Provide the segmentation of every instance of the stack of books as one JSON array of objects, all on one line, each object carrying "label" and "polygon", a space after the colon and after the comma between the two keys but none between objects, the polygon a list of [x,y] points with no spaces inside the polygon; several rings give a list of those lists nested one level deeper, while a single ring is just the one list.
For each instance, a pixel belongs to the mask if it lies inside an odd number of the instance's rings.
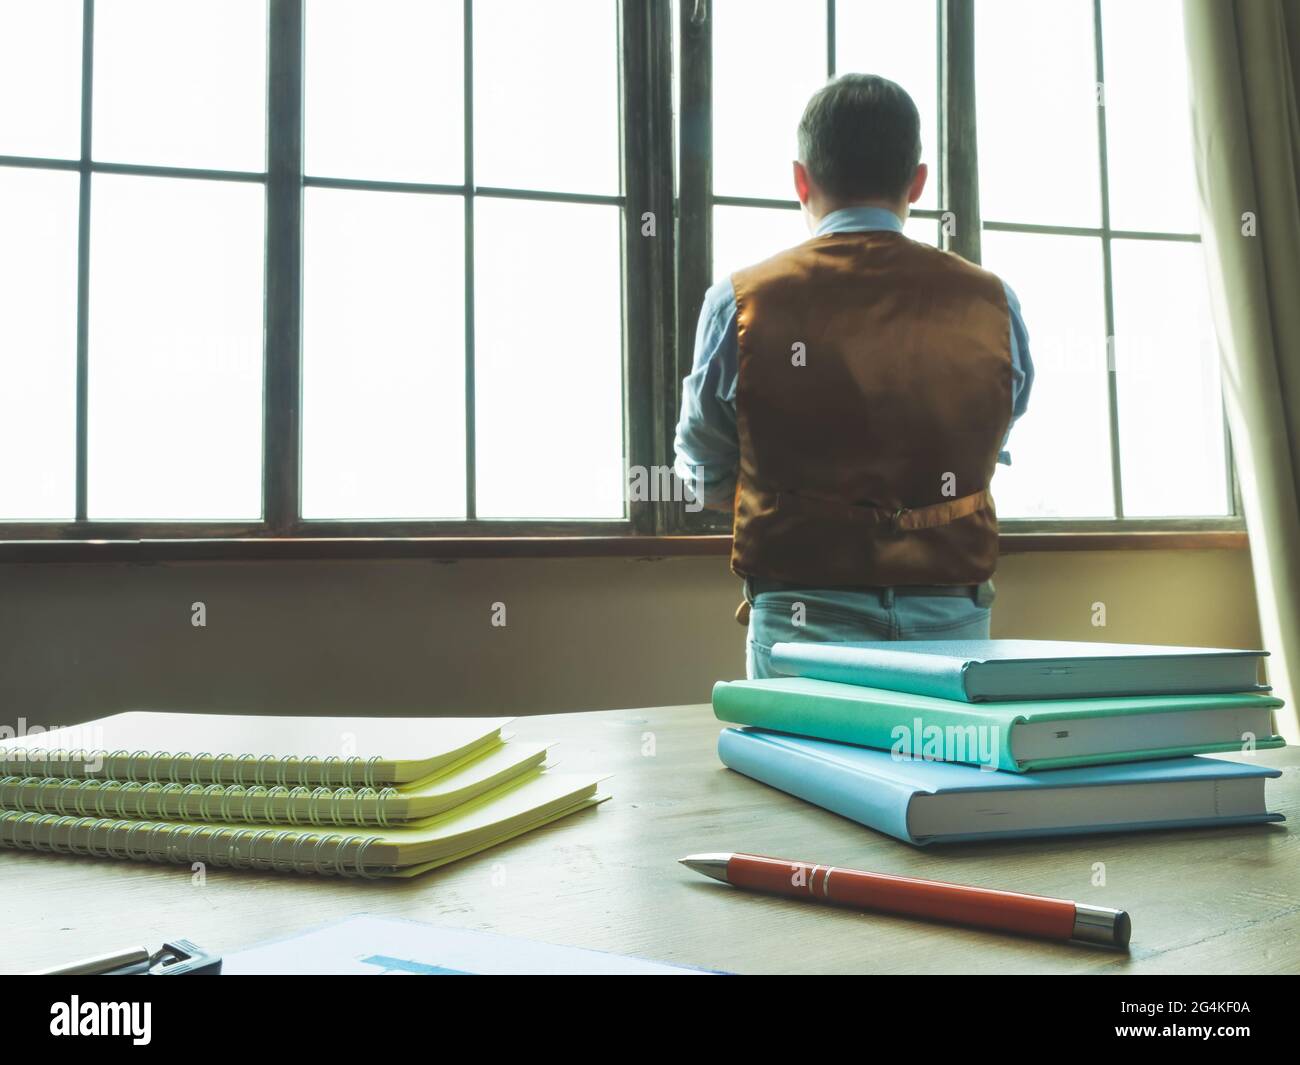
[{"label": "stack of books", "polygon": [[510,719],[459,718],[425,719],[260,717],[131,711],[81,725],[28,735],[0,745],[0,846],[85,855],[366,877],[411,877],[480,851],[603,801],[597,776],[553,772],[547,767],[548,745],[509,741],[504,731]]},{"label": "stack of books", "polygon": [[862,643],[780,643],[773,648],[772,665],[787,677],[718,683],[712,702],[718,719],[748,727],[724,729],[719,741],[719,757],[731,769],[913,844],[1098,832],[1282,821],[1265,806],[1264,779],[1280,776],[1279,770],[1206,754],[1285,746],[1273,728],[1273,712],[1284,704],[1256,681],[1263,652],[1114,644],[995,640]]}]

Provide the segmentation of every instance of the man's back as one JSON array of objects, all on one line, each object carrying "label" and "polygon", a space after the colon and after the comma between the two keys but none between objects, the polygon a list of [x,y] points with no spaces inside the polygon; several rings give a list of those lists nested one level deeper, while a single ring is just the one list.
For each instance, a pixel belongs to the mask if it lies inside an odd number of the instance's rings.
[{"label": "man's back", "polygon": [[[737,573],[826,588],[925,583],[975,584],[991,576],[996,555],[996,527],[987,490],[1011,415],[1010,325],[1007,298],[998,278],[961,259],[887,230],[824,234],[733,276],[738,326],[737,428],[740,458],[734,564]],[[915,512],[928,514],[926,523],[916,526]]]},{"label": "man's back", "polygon": [[1010,423],[1024,410],[1033,376],[1027,336],[1015,296],[993,274],[902,236],[903,222],[926,184],[915,105],[899,85],[871,75],[843,75],[815,94],[801,120],[793,183],[814,238],[713,286],[704,299],[692,373],[686,378],[676,443],[677,471],[706,506],[735,511],[733,570],[745,578],[745,604],[736,616],[749,622],[749,675],[767,674],[766,650],[777,640],[987,637],[998,531],[989,486]]}]

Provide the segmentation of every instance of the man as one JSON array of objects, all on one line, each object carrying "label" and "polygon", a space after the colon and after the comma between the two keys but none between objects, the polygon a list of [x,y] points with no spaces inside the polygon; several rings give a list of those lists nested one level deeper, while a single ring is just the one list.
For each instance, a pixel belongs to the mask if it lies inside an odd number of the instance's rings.
[{"label": "man", "polygon": [[809,101],[799,127],[793,184],[813,238],[710,288],[701,311],[693,370],[686,379],[676,442],[676,472],[708,507],[734,511],[733,571],[745,579],[745,600],[736,617],[748,621],[747,670],[750,678],[770,675],[770,646],[782,640],[987,639],[997,553],[997,521],[988,487],[1012,423],[1025,409],[1034,372],[1016,296],[998,278],[956,256],[905,238],[902,225],[925,187],[917,108],[903,88],[884,78],[850,73],[830,82]]}]

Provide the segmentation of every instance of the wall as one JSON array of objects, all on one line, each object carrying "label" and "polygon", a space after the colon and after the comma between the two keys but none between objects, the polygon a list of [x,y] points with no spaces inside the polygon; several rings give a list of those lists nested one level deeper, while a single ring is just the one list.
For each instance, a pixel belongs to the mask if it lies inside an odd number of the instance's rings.
[{"label": "wall", "polygon": [[[598,559],[348,562],[0,565],[0,723],[68,723],[131,707],[243,712],[417,714],[518,714],[707,701],[713,680],[743,675],[743,630],[731,618],[740,593],[723,559]],[[1259,638],[1247,551],[1145,551],[1011,555],[1002,560],[993,635],[1233,646],[1257,646]],[[1106,603],[1107,628],[1091,626],[1093,602]],[[191,603],[206,604],[206,628],[191,625]],[[506,627],[490,625],[493,602],[506,604]]]}]

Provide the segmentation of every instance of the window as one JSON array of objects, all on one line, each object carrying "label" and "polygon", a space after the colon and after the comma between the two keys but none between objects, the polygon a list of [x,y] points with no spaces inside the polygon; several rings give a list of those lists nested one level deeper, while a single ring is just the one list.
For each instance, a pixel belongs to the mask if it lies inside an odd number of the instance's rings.
[{"label": "window", "polygon": [[[10,157],[0,169],[0,230],[13,237],[0,246],[0,436],[0,512],[7,521],[255,519],[260,512],[263,267],[265,238],[265,8],[259,3],[52,0],[40,4],[7,2],[0,6],[0,150]],[[88,99],[85,89],[93,68],[96,90]]]},{"label": "window", "polygon": [[[805,100],[828,74],[861,69],[890,76],[908,88],[921,111],[923,154],[932,178],[908,225],[909,236],[952,248],[989,267],[1010,283],[1022,302],[1038,374],[1030,409],[1011,435],[1012,466],[1000,469],[993,484],[1005,529],[1033,521],[1070,527],[1231,523],[1234,512],[1215,346],[1200,255],[1179,0],[1135,4],[1106,0],[884,3],[866,0],[711,0],[712,20],[691,29],[692,0],[685,0],[684,83],[696,89],[682,113],[711,100],[712,167],[684,165],[683,200],[698,197],[713,232],[692,253],[711,257],[706,277],[713,280],[807,237],[789,186],[795,126]],[[683,293],[681,370],[690,358],[687,324],[698,305],[696,275]],[[946,131],[959,124],[975,130],[978,162],[947,141]],[[972,208],[981,221],[973,241],[962,231]],[[961,80],[973,67],[972,94]],[[692,78],[692,63],[709,72]]]},{"label": "window", "polygon": [[866,68],[900,80],[918,101],[930,181],[907,232],[987,263],[1019,292],[1039,373],[1030,413],[1012,434],[1013,465],[994,480],[1003,519],[1103,529],[1236,522],[1192,190],[1178,2],[879,0],[71,0],[0,0],[0,540],[377,538],[655,534],[723,528],[661,492],[638,493],[630,470],[665,470],[699,302],[709,281],[807,237],[788,177],[799,110],[828,74]]},{"label": "window", "polygon": [[796,154],[796,128],[807,98],[839,70],[868,70],[888,76],[912,88],[921,114],[924,159],[931,164],[932,178],[906,229],[910,237],[938,244],[938,62],[937,7],[931,3],[897,4],[851,2],[790,4],[789,0],[713,0],[712,100],[713,112],[713,248],[712,275],[717,279],[809,237],[793,194],[790,162]]},{"label": "window", "polygon": [[[305,519],[622,519],[621,460],[624,453],[618,11],[610,0],[568,0],[561,4],[520,4],[511,0],[405,0],[381,3],[308,0],[305,26],[302,514]],[[568,61],[556,64],[538,41],[567,41]]]},{"label": "window", "polygon": [[[487,0],[0,0],[0,377],[0,538],[373,536],[487,532],[644,531],[654,515],[623,491],[627,467],[651,462],[648,389],[629,406],[630,387],[650,381],[647,357],[668,314],[663,278],[647,283],[654,255],[625,236],[628,190],[648,202],[647,145],[624,137],[626,108],[646,111],[648,69],[641,55],[648,18],[616,0],[568,0],[546,5]],[[660,154],[663,223],[671,249],[671,161]],[[543,41],[563,41],[567,60],[557,64]]]},{"label": "window", "polygon": [[1003,515],[1049,518],[1156,518],[1225,516],[1232,512],[1217,359],[1200,252],[1181,10],[1179,0],[1059,0],[1049,6],[1029,0],[1001,0],[976,6],[975,57],[983,263],[1012,283],[1023,304],[1039,374],[1029,414],[1013,432],[1014,465],[998,474],[994,489]]}]

